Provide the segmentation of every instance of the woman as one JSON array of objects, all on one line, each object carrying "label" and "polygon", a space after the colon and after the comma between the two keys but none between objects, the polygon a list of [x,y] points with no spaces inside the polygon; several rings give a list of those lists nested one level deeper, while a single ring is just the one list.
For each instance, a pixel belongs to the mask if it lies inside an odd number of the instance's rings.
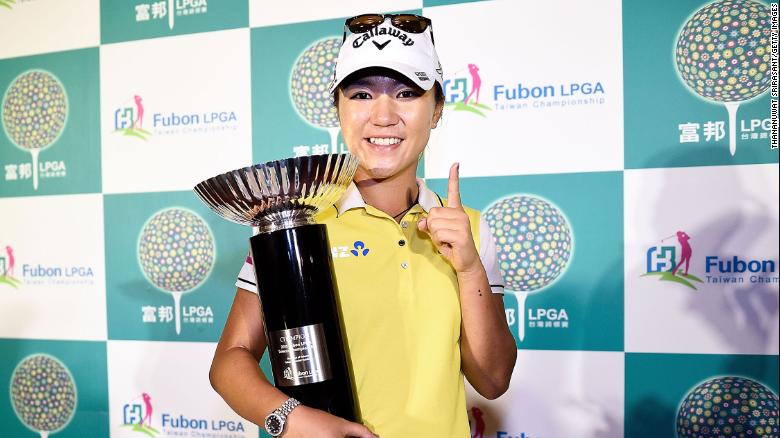
[{"label": "woman", "polygon": [[238,289],[209,374],[213,386],[237,413],[260,426],[269,414],[284,408],[281,436],[286,437],[469,437],[463,375],[485,398],[494,399],[506,391],[518,352],[505,320],[495,248],[487,226],[476,211],[461,206],[457,163],[450,169],[448,201],[444,201],[415,178],[419,159],[441,115],[444,102],[441,69],[434,47],[430,20],[421,16],[371,14],[347,19],[344,42],[339,55],[332,90],[344,139],[351,153],[361,160],[352,184],[338,203],[318,216],[319,222],[327,224],[339,290],[339,303],[362,424],[352,423],[319,410],[300,405],[267,382],[257,364],[267,346],[250,260],[244,266],[237,282]]}]

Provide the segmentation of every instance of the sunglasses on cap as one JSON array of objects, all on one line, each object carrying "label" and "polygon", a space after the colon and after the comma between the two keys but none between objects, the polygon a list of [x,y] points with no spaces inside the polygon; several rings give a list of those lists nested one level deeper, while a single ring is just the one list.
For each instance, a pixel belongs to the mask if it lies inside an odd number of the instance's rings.
[{"label": "sunglasses on cap", "polygon": [[418,34],[423,33],[426,29],[431,28],[431,41],[433,42],[432,22],[429,18],[413,14],[363,14],[345,20],[345,26],[342,44],[346,39],[347,29],[354,34],[359,34],[367,32],[379,26],[384,22],[386,18],[390,18],[390,23],[395,27],[408,33]]}]

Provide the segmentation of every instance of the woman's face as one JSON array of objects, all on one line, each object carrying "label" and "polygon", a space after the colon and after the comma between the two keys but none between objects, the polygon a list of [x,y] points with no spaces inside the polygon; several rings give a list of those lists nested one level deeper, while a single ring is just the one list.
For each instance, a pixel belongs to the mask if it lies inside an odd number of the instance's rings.
[{"label": "woman's face", "polygon": [[418,159],[428,142],[431,130],[436,124],[441,114],[442,104],[437,104],[435,97],[435,87],[426,92],[416,87],[407,79],[398,75],[374,74],[377,72],[370,72],[351,81],[339,90],[339,103],[338,110],[342,134],[351,153],[361,159],[357,177],[376,179],[388,178],[410,169],[415,170]]}]

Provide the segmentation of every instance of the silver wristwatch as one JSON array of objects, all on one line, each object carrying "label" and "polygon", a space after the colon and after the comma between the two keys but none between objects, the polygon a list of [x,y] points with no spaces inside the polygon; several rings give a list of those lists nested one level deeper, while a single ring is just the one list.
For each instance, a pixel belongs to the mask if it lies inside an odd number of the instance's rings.
[{"label": "silver wristwatch", "polygon": [[293,398],[289,398],[278,408],[271,413],[265,418],[264,425],[265,430],[273,437],[278,437],[283,432],[287,417],[294,408],[301,404],[299,401]]}]

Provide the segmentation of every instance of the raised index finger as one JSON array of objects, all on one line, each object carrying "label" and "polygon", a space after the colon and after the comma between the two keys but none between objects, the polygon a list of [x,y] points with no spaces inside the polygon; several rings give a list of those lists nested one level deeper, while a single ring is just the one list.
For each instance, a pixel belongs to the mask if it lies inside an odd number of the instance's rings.
[{"label": "raised index finger", "polygon": [[457,208],[461,208],[461,201],[459,189],[459,163],[454,163],[450,169],[448,184],[448,207]]}]

